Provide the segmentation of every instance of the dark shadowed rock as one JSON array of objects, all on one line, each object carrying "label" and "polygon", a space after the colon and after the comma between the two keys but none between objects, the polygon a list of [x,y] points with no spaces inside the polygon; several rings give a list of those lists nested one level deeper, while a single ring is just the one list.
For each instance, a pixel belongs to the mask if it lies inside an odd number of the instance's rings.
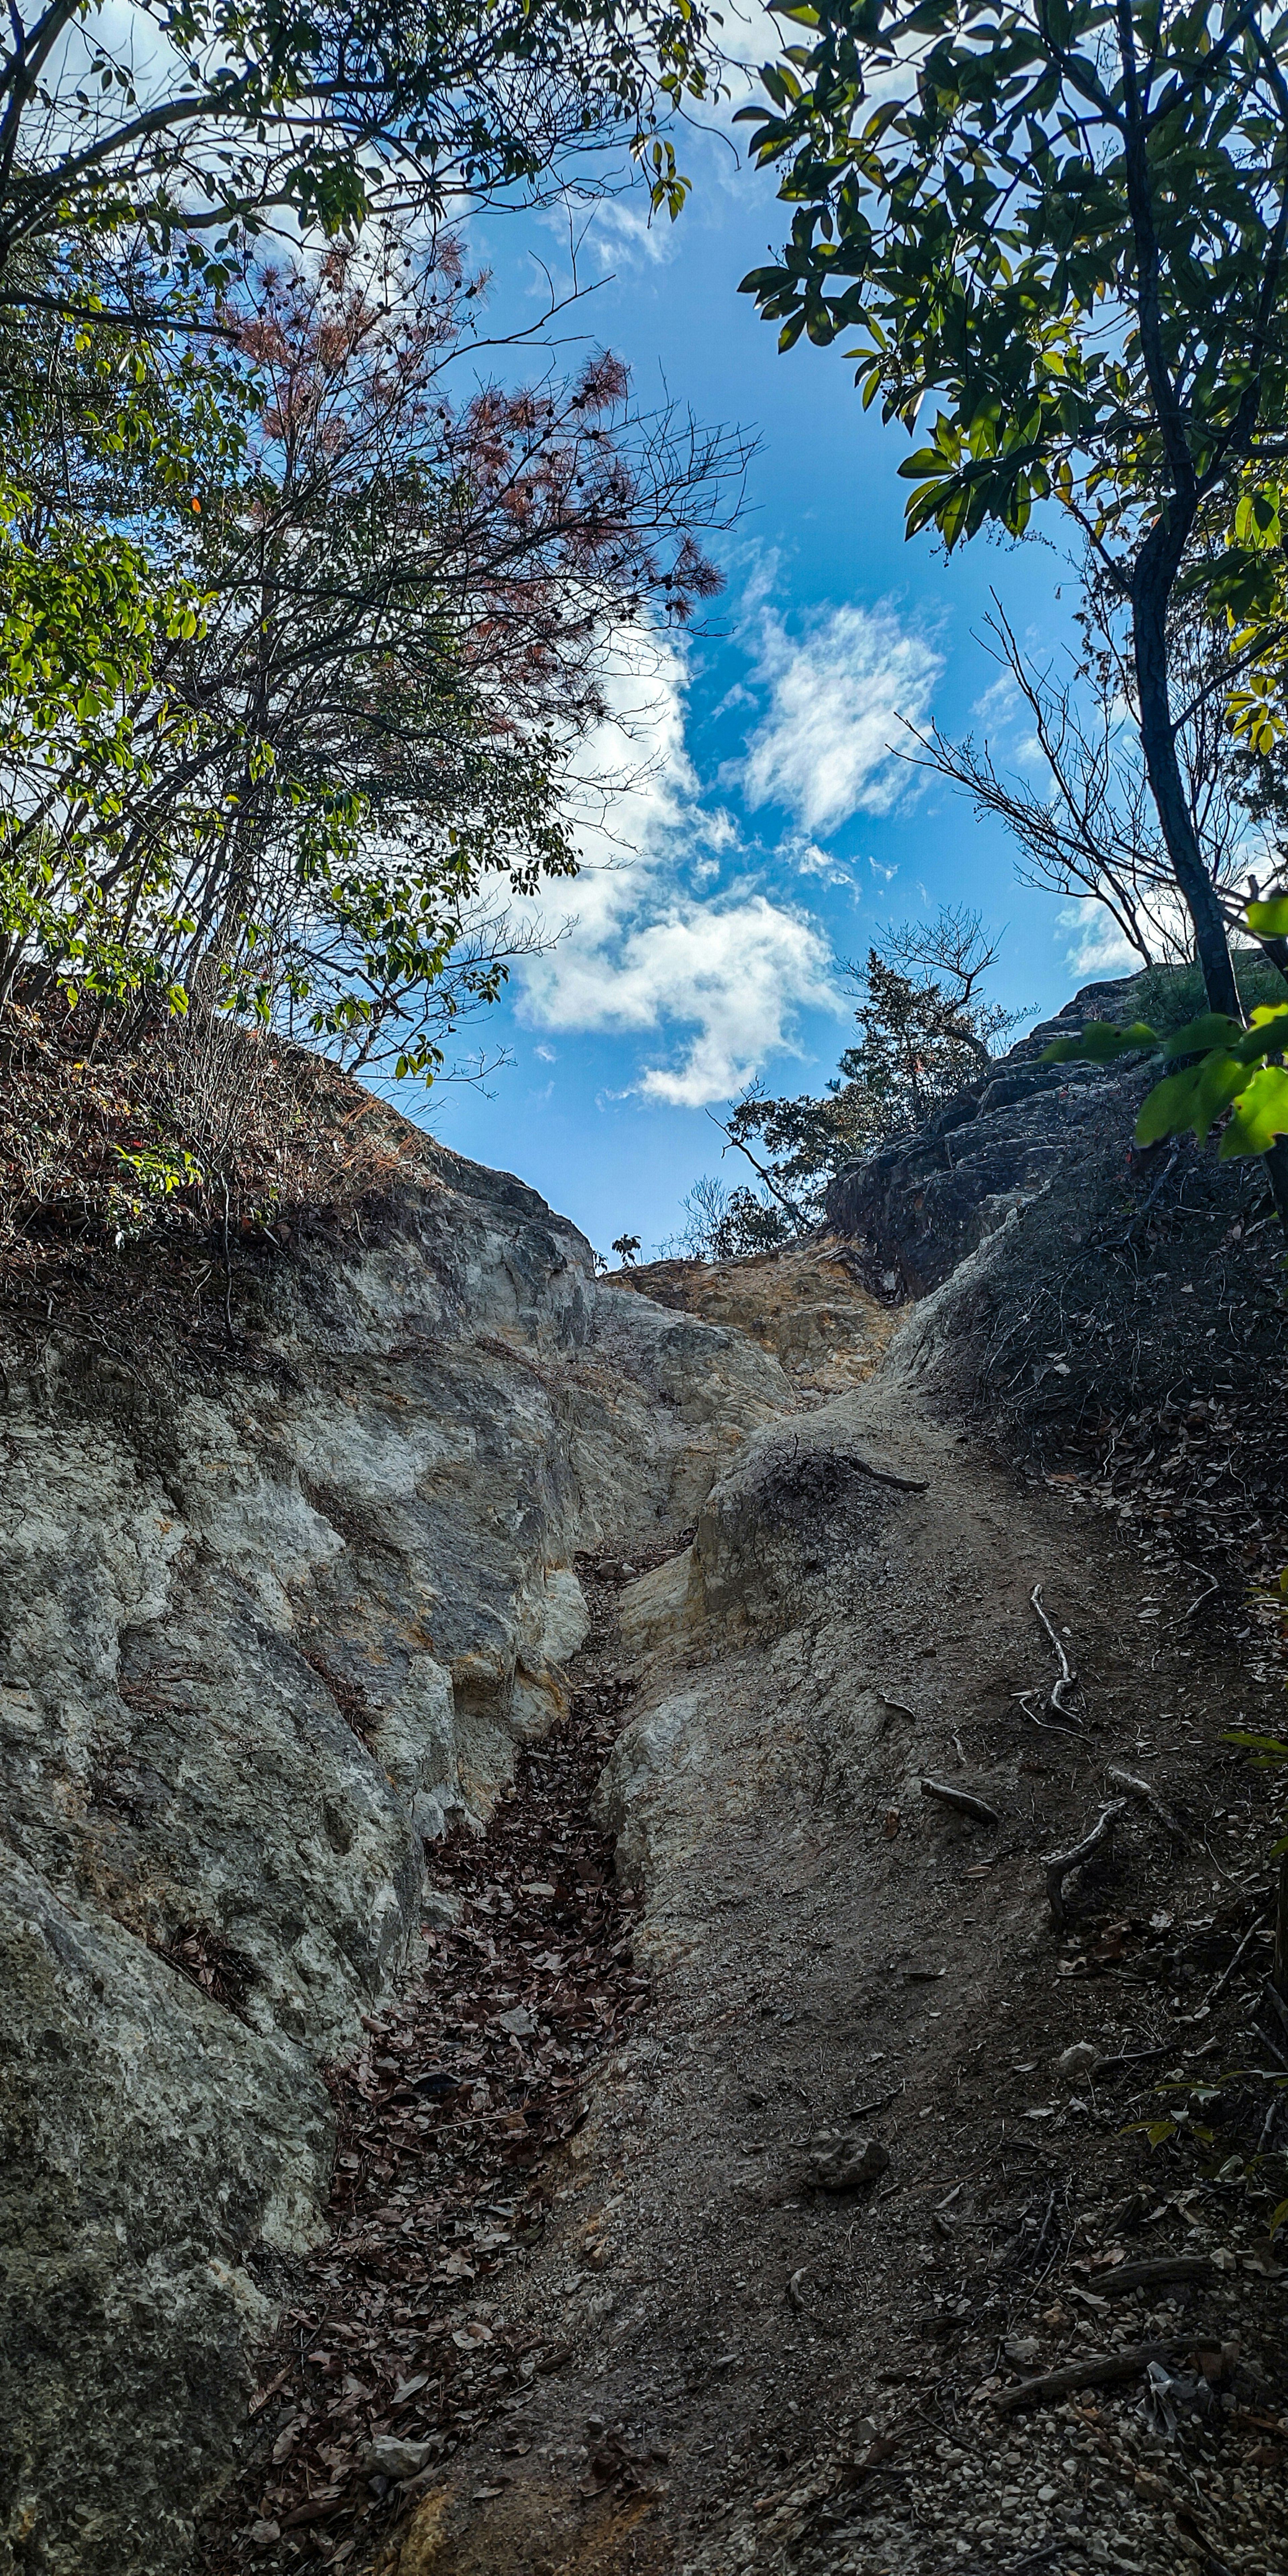
[{"label": "dark shadowed rock", "polygon": [[845,1167],[830,1184],[825,1203],[825,1230],[851,1244],[871,1288],[890,1298],[920,1297],[937,1286],[1014,1209],[1021,1208],[1047,1187],[1074,1145],[1103,1120],[1111,1101],[1135,1093],[1142,1080],[1138,1064],[1103,1070],[1090,1065],[1046,1066],[1037,1060],[1045,1046],[1098,1018],[1127,1023],[1137,1015],[1138,977],[1085,986],[1055,1019],[1042,1023],[981,1079],[954,1095],[926,1126]]}]

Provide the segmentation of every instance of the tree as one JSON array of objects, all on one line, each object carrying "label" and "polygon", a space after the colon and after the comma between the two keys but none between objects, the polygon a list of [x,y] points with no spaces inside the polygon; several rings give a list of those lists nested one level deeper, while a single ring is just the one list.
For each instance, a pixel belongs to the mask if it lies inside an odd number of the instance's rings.
[{"label": "tree", "polygon": [[[985,935],[979,914],[964,907],[943,908],[933,924],[903,925],[884,934],[885,956],[873,947],[857,977],[859,1042],[842,1053],[837,1076],[819,1097],[769,1098],[756,1086],[736,1105],[723,1129],[729,1144],[745,1155],[771,1195],[783,1235],[807,1230],[821,1221],[827,1184],[844,1166],[893,1137],[920,1126],[942,1103],[991,1067],[998,1042],[1025,1016],[988,1002],[980,987],[998,955],[999,942]],[[760,1208],[752,1192],[734,1192],[731,1209],[745,1196]]]},{"label": "tree", "polygon": [[[477,346],[469,324],[480,282],[466,277],[450,236],[423,262],[334,250],[314,270],[262,269],[223,317],[242,369],[236,436],[228,430],[224,359],[186,359],[186,437],[134,438],[105,450],[96,417],[70,405],[74,470],[67,490],[68,404],[35,414],[18,543],[42,580],[61,527],[97,526],[103,547],[129,542],[157,591],[143,639],[100,693],[56,691],[38,728],[20,691],[11,693],[0,733],[10,886],[41,879],[38,915],[7,919],[7,985],[33,965],[75,981],[88,949],[127,982],[150,973],[175,993],[287,1018],[348,1060],[433,1071],[459,1009],[494,997],[515,944],[507,902],[575,866],[559,795],[570,749],[601,712],[605,639],[633,619],[684,616],[716,586],[694,525],[719,513],[746,449],[670,414],[641,415],[619,362],[601,351],[569,382],[451,392],[451,362]],[[53,382],[79,386],[77,338],[55,321],[49,330]],[[176,379],[159,370],[151,402],[177,401]],[[198,437],[204,402],[221,434]]]},{"label": "tree", "polygon": [[661,1244],[659,1256],[714,1262],[741,1260],[778,1249],[797,1231],[774,1202],[745,1187],[730,1192],[716,1176],[706,1175],[696,1180],[681,1202],[685,1221],[678,1233]]},{"label": "tree", "polygon": [[[349,0],[322,12],[294,0],[142,0],[122,14],[95,0],[13,0],[0,46],[0,303],[146,314],[183,276],[221,274],[237,239],[270,224],[356,238],[374,214],[437,225],[453,205],[515,188],[530,194],[622,139],[646,168],[655,202],[677,212],[687,188],[660,128],[679,102],[706,94],[715,65],[704,11],[682,0],[498,0],[484,9],[474,0]],[[106,263],[103,279],[83,267],[87,245]],[[31,254],[70,260],[43,276]],[[122,258],[135,240],[151,255],[139,265]]]},{"label": "tree", "polygon": [[926,403],[940,405],[927,438],[899,470],[913,482],[907,531],[933,526],[950,549],[991,522],[1018,537],[1037,503],[1051,496],[1069,513],[1127,614],[1142,760],[1170,869],[1189,913],[1212,1009],[1240,1017],[1221,904],[1187,801],[1178,748],[1174,608],[1188,586],[1209,614],[1256,610],[1244,655],[1249,683],[1264,668],[1278,604],[1265,570],[1277,545],[1277,479],[1288,394],[1284,267],[1288,233],[1288,25],[1264,0],[1223,0],[1211,10],[1152,0],[823,0],[782,12],[809,33],[761,75],[777,113],[753,112],[757,158],[784,168],[779,194],[797,209],[784,259],[744,280],[788,348],[804,332],[821,344],[852,331],[863,398],[913,430]]},{"label": "tree", "polygon": [[[983,637],[1028,721],[1025,766],[1000,767],[988,738],[953,741],[936,726],[915,735],[921,763],[968,794],[977,813],[1000,820],[1019,844],[1021,883],[1092,904],[1106,912],[1142,968],[1183,963],[1194,946],[1142,764],[1132,668],[1114,603],[1099,587],[1083,597],[1078,646],[1062,658],[1026,653],[996,595]],[[1250,863],[1259,854],[1274,869],[1273,838],[1284,794],[1279,761],[1250,752],[1231,732],[1223,703],[1222,674],[1231,664],[1228,633],[1195,615],[1191,606],[1170,646],[1172,671],[1184,684],[1185,714],[1177,729],[1177,746],[1188,811],[1228,930],[1239,922]]]},{"label": "tree", "polygon": [[[1201,1144],[1216,1125],[1221,1124],[1220,1160],[1265,1156],[1282,1228],[1288,1236],[1288,1211],[1278,1182],[1282,1166],[1274,1146],[1288,1131],[1288,1005],[1280,998],[1252,1007],[1246,1027],[1243,1018],[1209,1012],[1166,1033],[1144,1020],[1125,1027],[1093,1021],[1071,1038],[1054,1042],[1043,1051],[1042,1061],[1053,1064],[1082,1059],[1104,1064],[1126,1057],[1157,1054],[1177,1068],[1155,1083],[1142,1104],[1135,1131],[1136,1143],[1144,1147],[1192,1130]],[[1264,946],[1288,940],[1288,894],[1251,901],[1246,908],[1246,929]]]}]

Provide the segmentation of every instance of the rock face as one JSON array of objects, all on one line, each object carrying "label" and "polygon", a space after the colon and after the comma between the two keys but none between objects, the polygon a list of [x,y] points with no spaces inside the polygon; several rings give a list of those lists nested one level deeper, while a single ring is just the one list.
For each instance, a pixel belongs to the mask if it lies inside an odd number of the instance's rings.
[{"label": "rock face", "polygon": [[847,1245],[810,1243],[785,1245],[775,1252],[711,1264],[693,1258],[662,1261],[612,1273],[612,1283],[713,1322],[745,1331],[775,1355],[801,1393],[829,1396],[862,1381],[876,1365],[893,1329],[889,1310],[859,1279]]},{"label": "rock face", "polygon": [[70,1349],[8,1354],[0,1525],[0,1758],[6,1837],[0,1854],[2,2234],[0,2566],[35,2576],[176,2576],[191,2569],[195,2517],[225,2480],[245,2413],[249,2352],[271,2320],[291,2259],[319,2235],[333,2140],[324,2066],[351,2053],[416,1936],[426,1861],[447,1820],[482,1816],[511,1767],[515,1742],[543,1732],[561,1705],[561,1670],[587,1626],[574,1560],[582,1547],[644,1545],[662,1516],[691,1522],[738,1444],[796,1401],[777,1358],[740,1333],[597,1283],[590,1248],[531,1191],[408,1136],[405,1183],[365,1220],[363,1241],[274,1263],[240,1345],[218,1382],[77,1364]]},{"label": "rock face", "polygon": [[829,1186],[825,1204],[825,1228],[850,1248],[870,1286],[892,1300],[921,1296],[940,1284],[1010,1213],[1027,1205],[1056,1175],[1072,1143],[1102,1123],[1115,1102],[1134,1096],[1142,1083],[1139,1071],[1104,1071],[1089,1065],[1045,1067],[1035,1060],[1051,1039],[1074,1034],[1093,1018],[1129,1023],[1137,1014],[1132,1000],[1140,978],[1085,986],[1057,1018],[1039,1026],[982,1078],[955,1095],[924,1128],[843,1169]]}]

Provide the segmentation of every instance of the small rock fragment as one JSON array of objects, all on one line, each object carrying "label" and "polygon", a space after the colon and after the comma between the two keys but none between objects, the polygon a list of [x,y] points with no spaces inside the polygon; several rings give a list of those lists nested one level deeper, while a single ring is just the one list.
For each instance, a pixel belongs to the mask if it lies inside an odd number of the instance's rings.
[{"label": "small rock fragment", "polygon": [[533,2035],[537,2028],[536,2020],[527,2007],[520,2005],[496,2016],[496,2026],[514,2037],[525,2037]]},{"label": "small rock fragment", "polygon": [[856,2189],[878,2178],[888,2170],[890,2159],[887,2149],[876,2139],[825,2129],[810,2141],[809,2179],[815,2187],[831,2191]]},{"label": "small rock fragment", "polygon": [[415,2477],[434,2454],[435,2445],[429,2441],[418,2442],[403,2440],[388,2435],[375,2437],[362,2460],[364,2474],[385,2476],[393,2482]]},{"label": "small rock fragment", "polygon": [[1055,2072],[1070,2080],[1093,2075],[1102,2060],[1102,2053],[1094,2043],[1082,2040],[1066,2048],[1054,2061]]}]

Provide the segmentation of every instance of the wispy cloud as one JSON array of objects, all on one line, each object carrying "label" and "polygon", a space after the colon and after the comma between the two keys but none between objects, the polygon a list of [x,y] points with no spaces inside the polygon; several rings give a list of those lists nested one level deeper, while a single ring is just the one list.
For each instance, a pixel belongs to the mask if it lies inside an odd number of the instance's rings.
[{"label": "wispy cloud", "polygon": [[1089,901],[1064,906],[1057,917],[1060,929],[1076,933],[1065,950],[1065,962],[1069,971],[1080,979],[1120,976],[1137,970],[1141,962],[1110,915],[1099,904]]},{"label": "wispy cloud", "polygon": [[857,813],[885,814],[913,791],[913,781],[891,752],[900,714],[916,724],[925,718],[943,657],[925,636],[903,626],[892,609],[846,605],[829,612],[797,638],[789,634],[771,607],[761,608],[757,676],[770,695],[766,715],[750,738],[742,774],[745,796],[753,809],[773,803],[786,808],[809,835],[835,831]]},{"label": "wispy cloud", "polygon": [[[732,1096],[775,1054],[791,1050],[801,1009],[835,1006],[828,942],[803,907],[767,895],[740,861],[737,827],[724,809],[706,810],[685,743],[685,665],[680,649],[668,640],[635,636],[624,643],[610,685],[614,718],[600,729],[580,761],[585,809],[578,833],[586,865],[575,889],[576,917],[556,944],[523,966],[523,1016],[545,1030],[610,1032],[644,1039],[629,1088],[645,1098],[693,1108]],[[708,893],[713,860],[725,863],[722,885]]]},{"label": "wispy cloud", "polygon": [[775,856],[779,862],[789,867],[801,877],[821,879],[832,887],[856,890],[856,880],[850,867],[838,860],[836,856],[806,834],[792,834],[779,843]]}]

